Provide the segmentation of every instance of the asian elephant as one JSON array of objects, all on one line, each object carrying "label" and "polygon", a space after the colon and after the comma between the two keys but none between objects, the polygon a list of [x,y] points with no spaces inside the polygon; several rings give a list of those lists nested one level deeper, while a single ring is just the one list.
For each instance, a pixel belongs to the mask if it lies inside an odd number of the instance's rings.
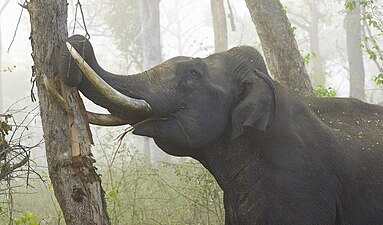
[{"label": "asian elephant", "polygon": [[347,98],[320,99],[297,96],[291,91],[271,79],[261,54],[252,47],[235,47],[226,52],[213,54],[205,58],[175,57],[145,72],[128,76],[115,75],[102,69],[97,62],[90,42],[84,36],[74,35],[61,45],[59,55],[59,74],[67,85],[77,87],[90,100],[108,110],[112,115],[89,117],[90,122],[101,125],[133,124],[135,134],[152,137],[161,149],[171,155],[193,157],[203,164],[213,175],[224,191],[225,223],[235,225],[289,225],[383,225],[383,107]]}]

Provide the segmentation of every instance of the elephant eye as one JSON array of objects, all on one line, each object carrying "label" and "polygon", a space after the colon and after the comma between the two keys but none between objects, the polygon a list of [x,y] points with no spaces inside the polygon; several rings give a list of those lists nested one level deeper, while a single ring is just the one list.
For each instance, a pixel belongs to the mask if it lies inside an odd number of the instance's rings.
[{"label": "elephant eye", "polygon": [[187,86],[196,87],[201,85],[201,80],[202,76],[201,72],[196,69],[191,69],[188,73],[186,77],[185,83]]},{"label": "elephant eye", "polygon": [[200,76],[200,72],[194,69],[193,68],[190,72],[193,77],[197,77],[198,76],[199,77]]}]

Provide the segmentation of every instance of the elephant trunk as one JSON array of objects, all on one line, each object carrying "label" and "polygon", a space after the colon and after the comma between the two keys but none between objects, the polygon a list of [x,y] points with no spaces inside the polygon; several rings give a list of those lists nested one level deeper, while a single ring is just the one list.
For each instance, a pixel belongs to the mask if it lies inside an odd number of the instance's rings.
[{"label": "elephant trunk", "polygon": [[125,76],[115,75],[104,70],[100,67],[95,58],[91,44],[84,36],[76,35],[69,38],[65,45],[61,47],[60,52],[61,60],[59,70],[59,74],[66,84],[70,86],[78,86],[79,90],[88,98],[96,104],[108,109],[113,115],[127,121],[132,124],[150,116],[152,110],[150,104],[139,98],[143,98],[146,88],[143,86],[146,73],[137,75]]}]

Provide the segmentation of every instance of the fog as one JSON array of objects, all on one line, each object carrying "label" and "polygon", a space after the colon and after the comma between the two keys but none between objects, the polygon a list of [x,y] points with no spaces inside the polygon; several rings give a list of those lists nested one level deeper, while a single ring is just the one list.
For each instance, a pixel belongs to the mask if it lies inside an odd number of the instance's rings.
[{"label": "fog", "polygon": [[[10,107],[14,110],[24,109],[15,115],[17,119],[21,119],[28,111],[38,104],[31,101],[31,91],[36,92],[36,88],[32,88],[32,70],[33,62],[31,56],[31,46],[29,38],[30,30],[28,12],[20,7],[18,2],[12,0],[1,15],[1,69],[13,68],[9,71],[0,73],[0,113],[5,111]],[[160,4],[161,22],[161,34],[162,54],[164,60],[180,55],[199,57],[204,57],[214,52],[214,45],[211,13],[209,1],[197,0],[188,1],[168,0],[162,0]],[[344,7],[342,3],[336,2],[329,2],[325,3],[318,3],[318,8],[322,15],[319,26],[319,40],[321,55],[324,59],[324,66],[326,74],[326,87],[332,87],[340,97],[347,97],[349,93],[349,80],[346,49],[345,45],[344,14]],[[132,66],[128,67],[123,53],[119,50],[108,26],[104,19],[105,15],[97,17],[103,10],[107,10],[107,5],[100,8],[102,1],[87,1],[82,3],[89,34],[94,47],[97,58],[102,67],[112,72],[123,74],[139,72],[139,68]],[[261,50],[261,45],[257,36],[256,31],[244,1],[235,1],[230,1],[234,14],[235,31],[233,31],[228,20],[228,30],[229,48],[240,45],[251,45]],[[303,56],[311,52],[308,32],[301,28],[299,24],[309,20],[308,7],[305,1],[290,1],[281,1],[284,4],[291,22],[296,29],[295,36]],[[380,102],[382,92],[371,79],[379,72],[371,60],[365,55],[364,59],[366,75],[366,101],[374,103]],[[85,34],[85,30],[81,28],[81,23],[77,23],[75,30],[74,21],[76,1],[69,1],[69,3],[68,18],[68,35],[77,34]],[[86,100],[86,106],[94,111],[104,111]],[[41,135],[41,126],[37,119],[33,126]],[[117,23],[130,24],[130,18],[121,18]],[[312,58],[307,67],[309,74],[312,68],[312,63],[316,58]],[[175,17],[179,20],[179,27],[175,27]],[[81,22],[81,15],[77,14],[77,20]],[[12,106],[18,100],[18,104]],[[225,1],[227,11],[227,2]]]},{"label": "fog", "polygon": [[[168,156],[156,147],[152,141],[130,134],[126,135],[120,149],[117,137],[126,130],[126,126],[107,128],[91,126],[94,142],[92,152],[101,178],[111,220],[115,224],[169,224],[182,219],[187,224],[223,224],[225,219],[222,196],[222,191],[209,172],[198,163]],[[33,83],[34,77],[32,73],[33,61],[31,56],[30,25],[28,12],[19,5],[22,1],[10,0],[1,0],[0,8],[0,123],[4,120],[4,113],[14,116],[6,122],[13,126],[13,131],[6,136],[7,141],[21,142],[28,146],[40,146],[32,150],[30,167],[39,172],[34,183],[34,189],[23,189],[31,184],[23,178],[0,183],[3,192],[0,191],[1,206],[0,223],[4,221],[9,222],[11,217],[29,211],[36,212],[42,224],[62,224],[63,216],[56,201],[48,178],[44,146],[40,141],[44,139],[39,115],[38,100],[32,101],[37,95],[37,89]],[[313,78],[319,60],[325,75],[324,87],[333,89],[338,97],[349,97],[350,82],[346,40],[344,1],[281,0],[291,24],[300,51],[305,60],[309,77]],[[143,70],[140,41],[142,36],[136,0],[95,0],[81,1],[84,18],[76,5],[77,0],[68,0],[68,37],[74,34],[89,35],[99,64],[108,71],[119,74],[133,74]],[[180,55],[198,57],[206,57],[214,52],[214,37],[210,1],[202,0],[160,0],[160,24],[162,61]],[[241,45],[250,45],[262,52],[261,44],[244,0],[224,0],[226,13],[229,48]],[[382,87],[377,85],[372,78],[381,72],[368,54],[364,53],[363,58],[365,77],[365,102],[382,104]],[[87,110],[95,112],[107,112],[102,109],[83,97]],[[142,157],[144,150],[149,148],[150,158]],[[229,5],[233,11],[232,22],[229,17]],[[3,158],[0,158],[1,174],[3,167]],[[161,165],[161,160],[170,164],[166,166]],[[317,14],[313,13],[313,6],[317,8]],[[381,39],[376,40],[381,46]]]}]

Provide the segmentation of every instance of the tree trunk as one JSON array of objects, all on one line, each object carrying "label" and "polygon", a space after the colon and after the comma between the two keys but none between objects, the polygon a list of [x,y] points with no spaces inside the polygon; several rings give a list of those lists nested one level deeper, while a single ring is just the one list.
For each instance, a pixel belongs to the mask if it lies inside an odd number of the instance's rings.
[{"label": "tree trunk", "polygon": [[[92,140],[87,120],[84,116],[84,107],[77,91],[64,85],[57,75],[56,55],[59,45],[67,36],[67,1],[61,0],[30,0],[26,6],[30,14],[32,55],[34,62],[33,71],[35,75],[40,107],[40,114],[42,121],[49,174],[51,179],[55,195],[63,212],[66,224],[71,225],[95,224],[100,225],[109,224],[100,177],[97,174],[93,165],[95,161],[92,156],[91,149]],[[43,81],[45,77],[50,80],[56,90],[66,101],[71,111],[66,113],[52,97]]]},{"label": "tree trunk", "polygon": [[[160,0],[141,0],[139,3],[140,8],[141,22],[141,32],[143,63],[143,67],[145,71],[161,63],[162,61],[161,43],[160,24],[160,11],[159,6]],[[169,157],[164,153],[156,146],[151,138],[144,137],[144,143],[143,148],[144,154],[150,158],[152,153],[154,160],[165,160]]]},{"label": "tree trunk", "polygon": [[140,3],[141,23],[142,47],[144,70],[154,67],[162,62],[161,44],[160,25],[160,15],[159,6],[160,0],[141,0]]},{"label": "tree trunk", "polygon": [[210,0],[211,4],[211,8],[213,24],[214,35],[215,45],[215,52],[223,52],[227,50],[228,48],[227,25],[226,20],[226,15],[224,7],[224,3],[223,0]]},{"label": "tree trunk", "polygon": [[310,0],[309,3],[311,15],[311,21],[309,29],[310,47],[311,52],[314,52],[316,56],[312,61],[313,65],[313,69],[311,79],[314,86],[318,84],[324,84],[325,80],[325,72],[323,64],[323,59],[321,55],[320,49],[319,38],[319,31],[318,27],[319,27],[320,14],[317,7],[318,2],[314,0]]},{"label": "tree trunk", "polygon": [[274,0],[245,0],[260,39],[268,67],[273,77],[283,85],[290,87],[293,91],[299,95],[310,96],[314,96],[312,87],[295,39],[294,36],[294,31],[281,5],[280,1]]},{"label": "tree trunk", "polygon": [[[356,9],[348,12],[345,18],[344,25],[346,31],[347,41],[347,51],[349,67],[350,81],[350,96],[364,101],[365,95],[364,89],[365,85],[365,74],[364,69],[363,56],[362,51],[360,47],[361,41],[361,17],[360,12]],[[360,7],[359,2],[360,1],[356,1],[358,9]]]}]

